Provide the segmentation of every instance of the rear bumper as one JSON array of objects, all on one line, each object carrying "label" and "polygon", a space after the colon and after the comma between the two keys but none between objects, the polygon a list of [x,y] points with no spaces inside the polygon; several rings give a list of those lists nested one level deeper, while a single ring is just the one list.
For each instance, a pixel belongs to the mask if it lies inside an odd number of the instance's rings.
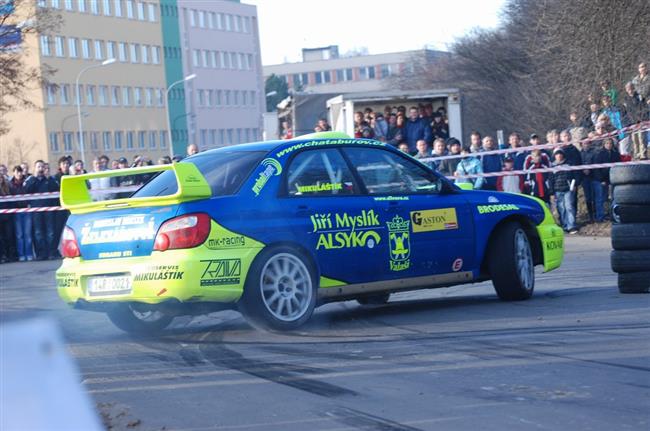
[{"label": "rear bumper", "polygon": [[[250,264],[259,251],[259,248],[247,248],[224,250],[210,250],[203,246],[194,249],[153,252],[151,256],[83,261],[81,258],[65,259],[56,273],[57,292],[63,301],[78,308],[89,309],[103,308],[108,304],[120,302],[135,302],[149,304],[157,304],[177,302],[210,302],[227,303],[237,301],[241,295]],[[90,289],[89,278],[98,276],[107,277],[117,276],[128,277],[131,286],[127,291],[94,293]]]}]

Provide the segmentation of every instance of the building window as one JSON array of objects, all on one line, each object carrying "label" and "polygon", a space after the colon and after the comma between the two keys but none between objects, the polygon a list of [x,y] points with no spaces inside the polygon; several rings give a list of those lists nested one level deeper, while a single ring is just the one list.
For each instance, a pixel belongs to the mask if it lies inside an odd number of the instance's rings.
[{"label": "building window", "polygon": [[205,12],[203,11],[198,11],[198,24],[199,28],[205,28]]},{"label": "building window", "polygon": [[224,105],[226,106],[230,106],[231,104],[231,99],[230,94],[231,96],[231,91],[229,90],[225,90],[224,93]]},{"label": "building window", "polygon": [[157,89],[156,90],[156,94],[157,106],[160,107],[164,107],[165,105],[164,94],[163,89],[159,88]]},{"label": "building window", "polygon": [[54,39],[55,51],[55,55],[58,57],[64,57],[64,38],[57,35]]},{"label": "building window", "polygon": [[149,142],[149,148],[151,149],[155,149],[156,147],[156,137],[157,133],[154,131],[150,131],[148,132]]},{"label": "building window", "polygon": [[54,132],[50,132],[49,135],[50,151],[53,152],[59,152],[58,133]]},{"label": "building window", "polygon": [[61,103],[62,105],[66,105],[70,104],[70,86],[67,84],[61,84],[60,87],[61,99]]},{"label": "building window", "polygon": [[131,131],[127,132],[126,133],[126,149],[129,150],[133,150],[134,148],[134,136],[135,132]]},{"label": "building window", "polygon": [[160,131],[159,135],[160,139],[160,148],[163,149],[167,147],[167,132],[165,131]]},{"label": "building window", "polygon": [[72,91],[74,96],[75,103],[77,103],[81,106],[83,104],[84,86],[80,84],[78,88],[74,87],[72,87]]},{"label": "building window", "polygon": [[228,14],[226,14],[225,17],[225,30],[227,31],[231,31],[232,26],[231,23],[232,19],[232,15]]},{"label": "building window", "polygon": [[60,8],[60,4],[59,0],[51,0],[51,7],[54,8],[58,9]]},{"label": "building window", "polygon": [[93,85],[87,85],[86,88],[86,104],[90,106],[94,106],[95,104],[95,86]]},{"label": "building window", "polygon": [[195,67],[199,67],[199,63],[200,51],[195,49],[193,51],[193,58],[192,56],[193,62],[193,66]]},{"label": "building window", "polygon": [[111,132],[106,131],[102,133],[102,146],[104,151],[110,151],[111,149]]},{"label": "building window", "polygon": [[68,53],[70,58],[76,58],[78,57],[77,44],[77,39],[75,38],[68,38]]},{"label": "building window", "polygon": [[123,144],[123,132],[121,131],[115,131],[114,134],[114,145],[115,143],[114,149],[117,151],[122,150]]},{"label": "building window", "polygon": [[48,105],[55,105],[56,103],[56,99],[57,87],[53,84],[47,84],[46,88],[47,96],[47,101]]},{"label": "building window", "polygon": [[250,91],[251,105],[255,106],[256,104],[256,100],[255,96],[256,92],[253,90]]},{"label": "building window", "polygon": [[134,102],[135,106],[142,106],[142,88],[140,87],[135,87],[134,90]]},{"label": "building window", "polygon": [[217,139],[216,129],[210,129],[209,134],[210,138],[209,139],[209,143],[210,147],[215,147],[217,143],[216,141]]},{"label": "building window", "polygon": [[83,39],[81,40],[82,52],[82,56],[85,60],[90,58],[90,40],[88,39]]},{"label": "building window", "polygon": [[246,106],[248,102],[247,101],[247,94],[249,94],[245,91],[242,91],[242,105],[245,106]]},{"label": "building window", "polygon": [[103,0],[103,14],[106,16],[110,16],[111,14],[111,0]]},{"label": "building window", "polygon": [[134,17],[134,1],[132,0],[126,0],[126,6],[127,18],[129,19],[133,19]]},{"label": "building window", "polygon": [[232,145],[233,143],[233,129],[227,129],[227,143],[228,145]]},{"label": "building window", "polygon": [[115,58],[116,57],[115,52],[115,42],[108,41],[110,42],[106,42],[106,55],[107,59]]},{"label": "building window", "polygon": [[208,12],[207,15],[207,26],[209,29],[213,29],[215,25],[215,20],[216,16],[214,12]]},{"label": "building window", "polygon": [[314,73],[315,79],[315,84],[322,84],[322,77],[321,72],[316,72]]},{"label": "building window", "polygon": [[91,0],[90,3],[90,9],[92,14],[95,15],[99,15],[99,0]]},{"label": "building window", "polygon": [[222,102],[222,91],[220,90],[216,90],[215,93],[215,106],[221,106]]},{"label": "building window", "polygon": [[239,97],[240,93],[239,90],[234,90],[233,93],[233,103],[235,106],[239,106],[240,102]]},{"label": "building window", "polygon": [[89,132],[89,138],[91,150],[96,151],[98,150],[98,133],[96,132]]},{"label": "building window", "polygon": [[152,46],[151,49],[151,51],[152,63],[158,65],[156,64],[160,64],[160,47],[156,46]]},{"label": "building window", "polygon": [[138,20],[144,21],[145,19],[145,12],[144,3],[140,2],[137,3]]},{"label": "building window", "polygon": [[73,133],[71,132],[64,132],[63,135],[64,147],[64,151],[67,152],[72,152],[73,144]]},{"label": "building window", "polygon": [[130,106],[131,104],[131,99],[130,95],[131,89],[132,88],[124,86],[126,87],[122,87],[122,102],[123,106]]},{"label": "building window", "polygon": [[217,13],[216,16],[216,27],[218,30],[222,30],[223,28],[223,14],[219,13]]},{"label": "building window", "polygon": [[87,11],[86,6],[86,0],[78,0],[77,4],[78,6],[78,11],[82,13],[84,13]]},{"label": "building window", "polygon": [[138,63],[138,54],[139,48],[140,50],[139,44],[130,44],[130,50],[131,62],[134,63]]},{"label": "building window", "polygon": [[225,129],[219,129],[219,144],[220,146],[224,146],[226,144],[225,139]]},{"label": "building window", "polygon": [[99,94],[98,98],[99,106],[106,106],[108,103],[108,87],[106,86],[99,86]]},{"label": "building window", "polygon": [[218,68],[217,53],[216,51],[210,51],[210,67],[212,67],[214,69]]},{"label": "building window", "polygon": [[114,0],[114,15],[117,17],[121,17],[123,16],[122,11],[122,0]]},{"label": "building window", "polygon": [[242,26],[241,21],[241,16],[235,14],[233,22],[234,26],[234,31],[236,32],[240,32]]},{"label": "building window", "polygon": [[219,53],[221,67],[225,68],[226,69],[228,68],[227,61],[228,57],[229,58],[225,52],[221,51]]},{"label": "building window", "polygon": [[43,56],[51,56],[51,52],[50,41],[49,36],[40,36],[40,40],[41,50]]},{"label": "building window", "polygon": [[193,27],[197,26],[196,25],[196,12],[194,9],[190,9],[188,13],[189,17],[190,26]]},{"label": "building window", "polygon": [[155,7],[155,5],[151,3],[149,3],[148,5],[147,3],[148,15],[148,20],[151,22],[156,22]]},{"label": "building window", "polygon": [[118,106],[121,104],[119,103],[120,97],[120,87],[118,86],[112,86],[111,89],[111,105],[114,106]]},{"label": "building window", "polygon": [[146,88],[145,94],[146,96],[146,106],[150,107],[154,105],[154,93],[153,88]]},{"label": "building window", "polygon": [[253,55],[251,54],[247,54],[247,70],[253,70]]},{"label": "building window", "polygon": [[207,89],[206,102],[206,106],[211,107],[215,106],[214,105],[214,90],[210,90],[212,89],[208,90]]},{"label": "building window", "polygon": [[144,64],[148,64],[149,62],[149,46],[147,45],[142,45],[141,48],[141,55],[142,63]]},{"label": "building window", "polygon": [[119,54],[119,58],[120,62],[126,62],[128,61],[127,56],[127,47],[126,43],[122,42],[119,42],[118,47]]},{"label": "building window", "polygon": [[200,88],[197,92],[198,103],[199,107],[203,107],[205,104],[205,91],[201,89]]},{"label": "building window", "polygon": [[232,69],[236,69],[237,67],[237,54],[233,52],[234,53],[230,53],[230,66]]},{"label": "building window", "polygon": [[145,131],[142,131],[138,132],[138,148],[141,149],[145,149],[146,147],[146,133]]},{"label": "building window", "polygon": [[360,67],[359,70],[359,77],[361,80],[374,79],[375,79],[375,70],[374,66],[368,66],[366,67]]},{"label": "building window", "polygon": [[102,60],[103,58],[103,52],[102,48],[103,44],[103,41],[99,40],[95,40],[94,43],[94,47],[95,59],[98,60]]},{"label": "building window", "polygon": [[250,18],[248,17],[244,17],[242,22],[243,26],[243,31],[244,33],[248,33],[250,28]]},{"label": "building window", "polygon": [[73,0],[65,0],[65,9],[68,11],[72,11],[73,9]]},{"label": "building window", "polygon": [[205,148],[207,145],[207,139],[208,133],[207,129],[201,129],[200,132],[200,146]]}]

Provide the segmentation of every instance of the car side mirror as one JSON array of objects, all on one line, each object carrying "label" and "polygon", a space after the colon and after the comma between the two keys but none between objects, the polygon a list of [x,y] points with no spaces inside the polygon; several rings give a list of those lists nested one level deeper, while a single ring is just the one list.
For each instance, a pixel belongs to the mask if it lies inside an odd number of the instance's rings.
[{"label": "car side mirror", "polygon": [[473,190],[474,188],[472,183],[468,182],[465,182],[461,183],[456,183],[456,186],[463,190]]}]

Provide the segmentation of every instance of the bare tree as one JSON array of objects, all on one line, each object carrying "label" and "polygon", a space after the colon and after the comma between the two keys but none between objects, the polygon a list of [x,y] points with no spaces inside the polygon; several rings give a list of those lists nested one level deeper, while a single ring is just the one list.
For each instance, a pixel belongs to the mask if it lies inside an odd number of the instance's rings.
[{"label": "bare tree", "polygon": [[37,7],[35,0],[13,0],[0,9],[0,135],[8,132],[9,125],[5,119],[5,114],[11,111],[19,109],[35,109],[34,105],[28,96],[27,90],[31,87],[40,87],[55,70],[43,63],[40,69],[26,66],[25,59],[30,50],[25,41],[26,37],[36,34],[50,34],[58,29],[61,24],[61,16],[51,9]]}]

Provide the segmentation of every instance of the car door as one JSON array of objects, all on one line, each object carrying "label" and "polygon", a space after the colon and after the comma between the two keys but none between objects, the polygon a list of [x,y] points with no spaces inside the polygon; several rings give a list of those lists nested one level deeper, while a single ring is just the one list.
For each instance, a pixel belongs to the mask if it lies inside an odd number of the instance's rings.
[{"label": "car door", "polygon": [[293,238],[316,256],[322,277],[351,284],[379,280],[376,266],[384,245],[386,225],[379,218],[372,198],[361,194],[360,189],[349,167],[346,163],[339,149],[310,149],[302,151],[290,160],[284,174],[283,190],[279,191],[283,217],[287,220]]},{"label": "car door", "polygon": [[390,279],[450,273],[470,270],[474,264],[474,225],[472,215],[466,199],[434,173],[411,158],[387,149],[355,147],[346,147],[344,151],[369,196],[372,196],[378,212],[386,227],[387,240],[383,244],[386,263],[383,267],[384,277]]}]

